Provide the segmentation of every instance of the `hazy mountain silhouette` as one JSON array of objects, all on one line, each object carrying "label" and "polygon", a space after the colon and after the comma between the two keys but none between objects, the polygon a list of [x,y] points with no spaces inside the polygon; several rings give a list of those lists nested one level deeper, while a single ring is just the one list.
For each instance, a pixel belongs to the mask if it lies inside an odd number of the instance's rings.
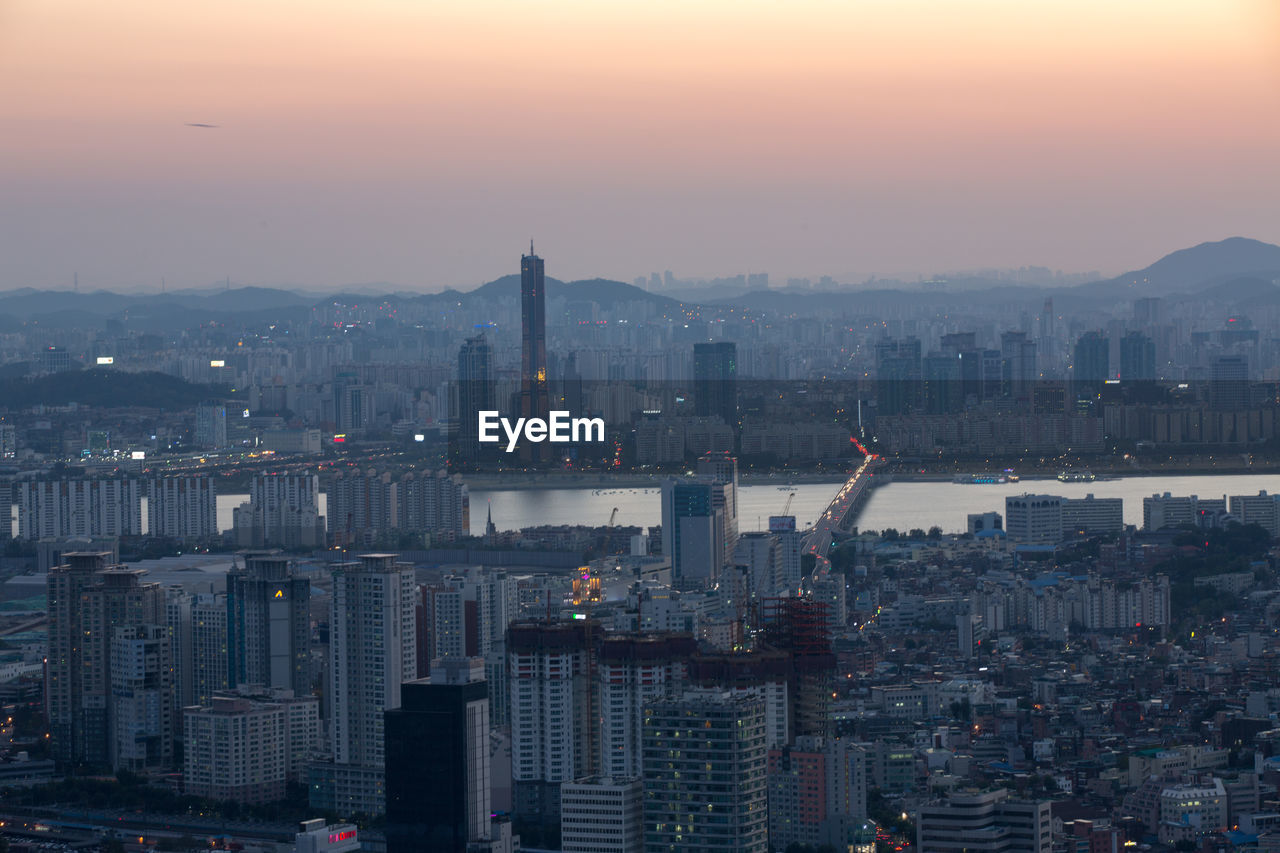
[{"label": "hazy mountain silhouette", "polygon": [[1221,300],[1233,304],[1270,300],[1271,281],[1280,277],[1280,246],[1238,236],[1221,241],[1207,242],[1166,255],[1149,266],[1111,279],[1064,287],[1046,287],[993,282],[984,289],[977,280],[966,279],[962,294],[950,286],[938,293],[919,289],[873,289],[817,293],[757,291],[726,301],[747,309],[788,311],[840,310],[856,304],[870,312],[930,298],[944,304],[961,297],[964,305],[979,307],[1017,301],[1033,304],[1051,296],[1059,309],[1074,310],[1130,301],[1146,296]]},{"label": "hazy mountain silhouette", "polygon": [[1242,277],[1247,274],[1280,271],[1280,246],[1242,237],[1233,237],[1217,242],[1207,242],[1169,254],[1142,270],[1119,276],[1116,280],[1143,277],[1156,287],[1165,291],[1186,290],[1213,279],[1225,276]]},{"label": "hazy mountain silhouette", "polygon": [[[593,301],[605,307],[631,302],[640,302],[652,304],[660,310],[675,310],[683,303],[668,297],[651,293],[627,283],[601,278],[565,282],[548,276],[545,280],[548,301],[560,298],[570,301]],[[521,279],[519,275],[512,274],[490,281],[470,291],[449,290],[439,294],[429,294],[417,298],[421,301],[462,301],[465,305],[471,300],[496,300],[519,299]]]},{"label": "hazy mountain silhouette", "polygon": [[[1180,299],[1205,299],[1235,307],[1276,304],[1280,296],[1273,282],[1280,277],[1280,246],[1239,236],[1175,251],[1144,268],[1111,279],[1074,286],[1050,287],[1013,284],[961,276],[948,281],[944,289],[932,290],[877,281],[861,288],[822,292],[756,291],[713,302],[751,310],[797,313],[856,310],[867,313],[932,300],[941,305],[987,306],[1023,302],[1036,307],[1048,295],[1062,311],[1104,307],[1146,296]],[[133,328],[180,328],[211,321],[279,321],[305,318],[313,307],[337,301],[355,304],[365,301],[438,304],[519,300],[520,275],[510,274],[470,289],[415,295],[389,284],[382,295],[369,292],[370,285],[360,285],[323,297],[313,291],[251,286],[229,289],[213,287],[144,294],[122,294],[101,290],[85,293],[24,288],[0,293],[0,327],[35,318],[48,325],[67,327],[93,325],[93,319],[128,316]],[[614,280],[592,279],[567,282],[547,277],[547,298],[579,302],[594,302],[609,310],[630,303],[648,304],[658,313],[672,313],[692,304]]]}]

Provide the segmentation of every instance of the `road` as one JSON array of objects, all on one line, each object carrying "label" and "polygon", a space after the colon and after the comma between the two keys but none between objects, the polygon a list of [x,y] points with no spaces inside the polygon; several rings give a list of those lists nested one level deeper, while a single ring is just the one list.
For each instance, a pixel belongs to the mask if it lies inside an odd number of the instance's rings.
[{"label": "road", "polygon": [[804,540],[803,553],[814,555],[817,561],[816,572],[826,572],[830,567],[828,555],[836,533],[847,533],[850,529],[861,500],[865,497],[880,458],[877,454],[869,454],[837,493],[828,507],[809,531]]}]

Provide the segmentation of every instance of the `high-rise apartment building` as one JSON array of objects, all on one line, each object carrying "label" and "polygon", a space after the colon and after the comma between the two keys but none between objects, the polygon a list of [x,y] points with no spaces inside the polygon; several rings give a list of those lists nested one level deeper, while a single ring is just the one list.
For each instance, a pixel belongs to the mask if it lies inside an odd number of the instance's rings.
[{"label": "high-rise apartment building", "polygon": [[466,853],[469,842],[490,838],[491,797],[488,690],[484,675],[484,661],[478,658],[451,658],[432,661],[430,677],[404,683],[399,708],[386,711],[386,832],[388,853],[413,853],[426,849],[448,853]]},{"label": "high-rise apartment building", "polygon": [[[80,599],[83,652],[80,676],[82,680],[83,738],[77,741],[84,748],[74,761],[117,769],[124,766],[132,770],[163,765],[171,759],[173,746],[173,685],[166,676],[160,689],[147,694],[157,716],[152,721],[164,728],[143,735],[134,724],[143,725],[134,715],[148,711],[131,702],[133,690],[151,689],[147,678],[158,679],[160,670],[171,672],[169,636],[166,623],[163,591],[158,583],[142,581],[145,571],[110,565],[95,573],[91,583],[81,591]],[[113,645],[118,634],[133,629],[156,629],[134,634],[128,651],[121,651]],[[113,655],[117,657],[123,682],[116,682]],[[153,738],[153,742],[141,748],[136,744],[135,738]]]},{"label": "high-rise apartment building", "polygon": [[364,547],[388,541],[399,520],[398,497],[398,484],[394,481],[390,472],[379,473],[374,469],[365,470],[337,471],[327,485],[327,516],[330,538],[335,544],[347,547]]},{"label": "high-rise apartment building", "polygon": [[230,686],[229,671],[228,602],[225,593],[202,593],[192,596],[190,621],[191,651],[189,672],[190,690],[190,704],[208,704],[216,693],[227,690]]},{"label": "high-rise apartment building", "polygon": [[699,457],[696,463],[695,473],[701,479],[707,480],[722,488],[715,489],[712,494],[713,508],[721,512],[723,523],[722,537],[724,554],[726,558],[731,555],[736,547],[739,529],[739,483],[737,459],[727,452],[710,452]]},{"label": "high-rise apartment building", "polygon": [[225,404],[217,401],[210,401],[199,404],[196,409],[195,440],[196,446],[202,449],[222,449],[228,446],[227,414]]},{"label": "high-rise apartment building", "polygon": [[645,852],[677,850],[688,853],[733,850],[745,853],[764,853],[768,850],[767,761],[764,706],[759,699],[711,690],[693,690],[678,699],[658,701],[645,707],[643,753]]},{"label": "high-rise apartment building", "polygon": [[776,594],[780,544],[778,537],[768,532],[751,532],[740,535],[734,553],[732,564],[745,567],[749,595],[755,597],[771,597]]},{"label": "high-rise apartment building", "polygon": [[53,755],[61,765],[83,762],[87,751],[84,695],[85,645],[86,615],[81,605],[81,596],[94,582],[95,575],[110,566],[113,556],[111,552],[69,552],[63,555],[66,562],[49,570],[47,578],[47,605],[49,617],[48,642],[49,646],[46,685],[47,706]]},{"label": "high-rise apartment building", "polygon": [[793,710],[790,695],[794,678],[794,666],[788,652],[771,649],[759,649],[751,652],[720,654],[701,653],[691,657],[688,667],[688,683],[695,688],[728,692],[735,696],[755,699],[761,702],[764,709],[766,748],[778,748],[790,742],[794,736]]},{"label": "high-rise apartment building", "polygon": [[468,488],[460,476],[441,469],[435,472],[407,473],[398,482],[397,526],[401,532],[421,536],[431,542],[449,542],[470,534],[470,512]]},{"label": "high-rise apartment building", "polygon": [[559,623],[515,623],[508,629],[507,644],[512,751],[513,811],[517,817],[540,822],[552,828],[560,823],[560,784],[593,774],[598,766],[594,729],[594,687],[590,679],[596,625],[588,620]]},{"label": "high-rise apartment building", "polygon": [[142,535],[142,526],[140,481],[131,479],[62,479],[21,481],[17,486],[17,497],[19,508],[19,537],[27,539],[74,537]]},{"label": "high-rise apartment building", "polygon": [[607,777],[638,777],[642,771],[643,709],[656,700],[679,696],[687,682],[688,661],[698,649],[693,636],[644,634],[640,635],[606,635],[600,643],[596,665],[598,676],[600,736],[600,775]]},{"label": "high-rise apartment building", "polygon": [[148,534],[152,536],[168,537],[188,542],[206,541],[218,537],[220,533],[217,522],[216,486],[211,476],[153,478],[146,482]]},{"label": "high-rise apartment building", "polygon": [[[170,636],[175,708],[181,709],[194,705],[208,705],[214,694],[228,691],[228,667],[229,661],[227,624],[228,608],[226,595],[221,593],[188,593],[180,586],[170,586],[165,591],[166,620]],[[180,713],[175,713],[175,734],[181,738],[183,725]]]},{"label": "high-rise apartment building", "polygon": [[243,555],[243,565],[232,569],[227,576],[227,641],[229,686],[251,685],[292,690],[296,696],[310,695],[312,691],[310,652],[310,581],[298,575],[293,559],[276,552],[251,552]]},{"label": "high-rise apartment building", "polygon": [[244,548],[318,546],[325,542],[324,518],[319,512],[319,480],[316,474],[271,474],[256,475],[250,483],[250,501],[235,509],[234,522],[237,544]]},{"label": "high-rise apartment building", "polygon": [[111,636],[109,659],[111,693],[109,698],[112,733],[112,764],[115,770],[139,772],[167,767],[173,760],[175,706],[169,629],[161,624],[119,626]]},{"label": "high-rise apartment building", "polygon": [[213,696],[208,705],[184,708],[184,765],[183,780],[186,793],[207,799],[252,804],[272,803],[284,798],[287,778],[288,720],[284,706],[268,702],[258,702],[242,696]]},{"label": "high-rise apartment building", "polygon": [[401,706],[401,684],[417,679],[415,616],[416,585],[412,567],[396,562],[396,554],[362,554],[358,561],[334,565],[330,634],[331,762],[312,767],[312,806],[347,813],[382,814],[385,808],[384,783],[385,748],[384,712]]}]

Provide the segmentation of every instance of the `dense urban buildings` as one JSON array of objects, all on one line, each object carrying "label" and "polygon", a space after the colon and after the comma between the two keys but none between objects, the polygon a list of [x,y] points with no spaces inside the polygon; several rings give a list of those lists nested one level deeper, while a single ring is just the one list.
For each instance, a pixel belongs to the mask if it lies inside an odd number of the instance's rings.
[{"label": "dense urban buildings", "polygon": [[[198,797],[205,811],[259,808],[356,822],[277,831],[301,849],[342,850],[364,843],[402,849],[623,851],[725,849],[1096,851],[1253,848],[1276,842],[1276,582],[1280,502],[1263,475],[1275,436],[1277,353],[1256,319],[1211,328],[1179,302],[1138,298],[1109,317],[1063,298],[993,315],[839,314],[774,312],[744,315],[684,303],[676,322],[667,303],[598,283],[569,296],[526,254],[516,308],[514,275],[503,298],[459,297],[435,315],[409,305],[326,305],[273,340],[211,334],[168,363],[159,342],[126,329],[84,344],[112,348],[116,376],[141,355],[187,381],[244,389],[242,397],[193,392],[184,409],[154,413],[105,407],[0,410],[0,488],[16,511],[0,575],[0,704],[16,719],[13,750],[0,746],[0,787],[92,774]],[[604,418],[608,441],[538,457],[466,450],[467,422],[479,409],[518,410],[544,391],[548,403]],[[877,515],[876,502],[912,490],[924,496]],[[479,492],[485,523],[471,528],[471,500]],[[573,491],[525,489],[537,477]]]}]

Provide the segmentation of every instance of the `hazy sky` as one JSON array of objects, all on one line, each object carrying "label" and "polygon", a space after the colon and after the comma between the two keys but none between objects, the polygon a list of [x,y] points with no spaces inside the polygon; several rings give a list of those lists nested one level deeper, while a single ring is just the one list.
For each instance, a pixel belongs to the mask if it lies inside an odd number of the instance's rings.
[{"label": "hazy sky", "polygon": [[631,277],[667,267],[679,275],[885,273],[1030,264],[1120,272],[1192,243],[1239,234],[1280,243],[1280,4],[1269,0],[679,0],[342,0],[0,0],[0,288],[67,285],[78,270],[82,287],[193,287],[230,275],[234,281],[328,286],[385,280],[411,290],[473,284],[517,270],[531,235],[554,277]]}]

